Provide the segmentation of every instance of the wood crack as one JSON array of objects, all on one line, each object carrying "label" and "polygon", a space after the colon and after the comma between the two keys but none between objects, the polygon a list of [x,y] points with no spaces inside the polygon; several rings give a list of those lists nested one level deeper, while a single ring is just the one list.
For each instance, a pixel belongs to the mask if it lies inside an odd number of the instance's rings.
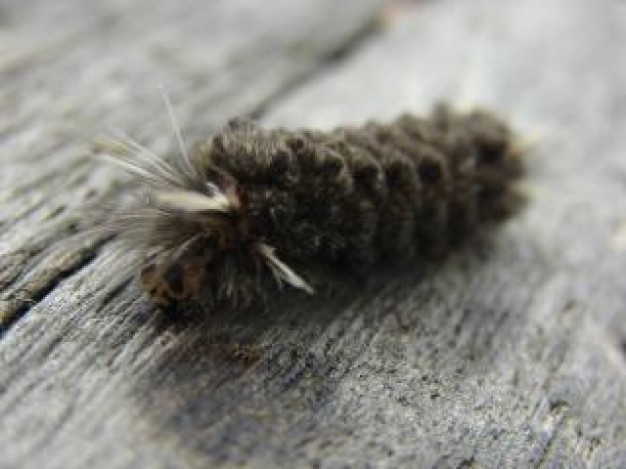
[{"label": "wood crack", "polygon": [[326,72],[333,67],[344,61],[357,52],[380,31],[381,23],[379,15],[374,15],[336,48],[330,50],[324,55],[320,59],[308,72],[294,77],[290,80],[286,81],[281,88],[268,96],[250,111],[248,116],[258,121],[283,99],[287,97],[293,92],[300,88],[305,87],[307,83],[313,82],[322,74]]},{"label": "wood crack", "polygon": [[39,275],[35,272],[23,279],[10,291],[4,294],[0,301],[0,338],[21,318],[25,315],[49,294],[64,280],[81,271],[97,258],[97,252],[104,242],[99,243],[87,249],[70,253],[60,257],[56,264],[46,269]]}]

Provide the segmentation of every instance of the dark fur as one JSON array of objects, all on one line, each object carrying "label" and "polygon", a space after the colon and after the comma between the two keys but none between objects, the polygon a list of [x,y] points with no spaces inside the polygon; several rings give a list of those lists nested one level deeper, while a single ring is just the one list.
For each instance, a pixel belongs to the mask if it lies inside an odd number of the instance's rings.
[{"label": "dark fur", "polygon": [[221,132],[197,146],[190,158],[192,168],[182,180],[181,188],[203,192],[203,181],[210,181],[222,190],[236,194],[238,208],[227,213],[211,213],[201,222],[202,214],[170,209],[161,217],[155,216],[144,232],[147,251],[170,253],[196,233],[201,236],[186,249],[161,261],[150,260],[146,265],[165,264],[161,274],[167,283],[168,272],[177,288],[181,288],[179,277],[170,275],[172,270],[192,263],[203,272],[200,284],[178,300],[213,304],[217,302],[248,303],[284,283],[275,279],[267,259],[259,254],[259,243],[274,248],[276,257],[313,286],[323,283],[328,274],[364,274],[379,266],[439,254],[466,238],[479,227],[510,212],[516,198],[514,182],[521,174],[521,159],[510,130],[501,120],[484,111],[459,115],[442,106],[437,108],[429,120],[405,114],[389,124],[371,123],[359,128],[343,127],[329,132],[276,130],[265,130],[246,120],[233,120]]}]

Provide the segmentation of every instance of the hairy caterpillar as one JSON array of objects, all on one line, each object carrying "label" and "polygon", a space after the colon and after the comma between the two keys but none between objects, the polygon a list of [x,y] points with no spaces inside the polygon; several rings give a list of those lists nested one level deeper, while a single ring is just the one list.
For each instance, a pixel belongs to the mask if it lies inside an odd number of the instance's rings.
[{"label": "hairy caterpillar", "polygon": [[128,146],[136,158],[116,161],[144,181],[146,193],[141,203],[120,217],[116,225],[123,237],[142,247],[141,283],[156,304],[167,309],[193,303],[204,306],[217,304],[246,305],[284,285],[310,293],[328,277],[363,275],[384,264],[415,261],[444,251],[489,221],[507,215],[516,199],[515,182],[522,173],[521,152],[509,127],[492,114],[478,110],[461,115],[440,104],[428,119],[406,114],[387,124],[369,123],[361,127],[341,127],[328,132],[308,130],[265,130],[245,118],[230,121],[222,131],[197,145],[188,155],[176,127],[183,157],[169,163],[131,141]]}]

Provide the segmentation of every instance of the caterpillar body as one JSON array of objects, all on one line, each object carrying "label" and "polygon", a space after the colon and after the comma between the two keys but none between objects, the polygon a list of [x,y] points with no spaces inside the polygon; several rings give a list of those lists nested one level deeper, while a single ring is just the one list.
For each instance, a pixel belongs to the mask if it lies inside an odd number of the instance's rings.
[{"label": "caterpillar body", "polygon": [[504,122],[486,111],[475,111],[462,114],[440,104],[427,119],[405,114],[387,124],[369,123],[361,127],[340,127],[330,131],[265,129],[246,119],[234,119],[220,132],[197,145],[191,152],[170,163],[134,143],[135,158],[117,161],[145,181],[145,195],[136,207],[119,217],[117,225],[121,236],[142,248],[140,283],[156,304],[164,308],[176,308],[194,303],[205,308],[215,304],[247,305],[285,285],[310,293],[333,277],[364,275],[387,264],[414,262],[445,251],[485,224],[509,213],[517,197],[514,183],[522,173],[522,158],[514,135]]}]

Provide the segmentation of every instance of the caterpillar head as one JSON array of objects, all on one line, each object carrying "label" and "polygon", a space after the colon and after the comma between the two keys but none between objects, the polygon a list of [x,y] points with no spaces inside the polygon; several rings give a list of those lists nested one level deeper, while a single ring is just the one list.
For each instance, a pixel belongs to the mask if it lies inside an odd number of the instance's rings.
[{"label": "caterpillar head", "polygon": [[116,226],[122,237],[142,248],[141,285],[158,306],[165,308],[189,301],[198,300],[206,304],[227,302],[236,305],[247,302],[256,296],[267,280],[288,285],[312,293],[311,287],[279,258],[273,247],[268,243],[251,214],[242,185],[227,171],[212,164],[198,151],[190,158],[185,152],[178,162],[167,162],[132,141],[126,147],[135,158],[131,160],[115,160],[115,162],[138,176],[147,184],[138,204],[119,217]]}]

